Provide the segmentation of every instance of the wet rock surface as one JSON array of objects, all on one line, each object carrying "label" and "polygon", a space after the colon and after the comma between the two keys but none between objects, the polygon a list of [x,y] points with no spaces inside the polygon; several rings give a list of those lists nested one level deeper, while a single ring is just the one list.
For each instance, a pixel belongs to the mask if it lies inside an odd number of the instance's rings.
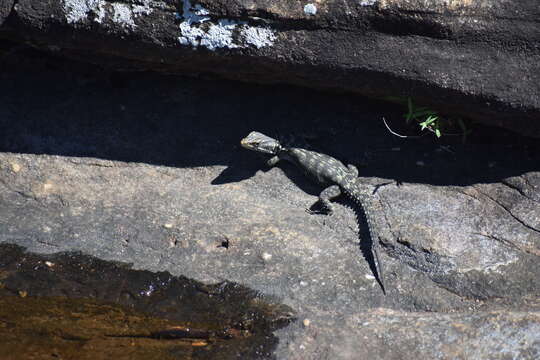
[{"label": "wet rock surface", "polygon": [[[362,99],[314,92],[299,88],[250,86],[233,83],[135,73],[120,74],[31,53],[26,56],[4,58],[0,98],[0,243],[22,245],[31,252],[47,254],[75,250],[105,260],[132,263],[135,270],[164,271],[208,284],[231,281],[273,298],[292,309],[299,320],[274,332],[279,341],[273,355],[278,358],[354,358],[361,353],[375,359],[396,359],[411,356],[434,358],[535,358],[538,354],[540,271],[538,259],[540,242],[539,142],[484,127],[476,127],[464,146],[459,138],[445,137],[440,143],[429,137],[404,140],[390,135],[381,122],[382,115],[394,126],[399,126],[404,109]],[[332,217],[307,214],[320,189],[289,164],[267,170],[262,157],[240,148],[239,140],[254,129],[331,155],[358,166],[368,188],[373,189],[374,232],[380,239],[387,295],[383,295],[359,246],[366,239],[365,228],[347,201],[339,201]]]},{"label": "wet rock surface", "polygon": [[405,100],[409,96],[444,113],[482,121],[540,137],[540,42],[539,9],[537,0],[508,1],[504,0],[453,1],[395,0],[353,0],[314,2],[282,0],[260,1],[246,0],[230,1],[212,0],[170,1],[131,0],[115,1],[52,0],[38,2],[31,0],[1,0],[0,5],[0,36],[89,61],[103,63],[122,69],[148,69],[188,74],[214,74],[243,81],[299,84],[315,88],[334,89],[371,96]]},{"label": "wet rock surface", "polygon": [[216,285],[206,285],[181,277],[173,277],[168,272],[154,273],[132,270],[129,264],[111,263],[78,253],[64,253],[46,256],[27,253],[19,246],[0,244],[0,332],[2,339],[0,347],[4,359],[29,359],[55,357],[66,358],[106,358],[115,357],[135,359],[187,359],[272,358],[272,351],[278,341],[271,332],[294,319],[294,314],[288,307],[270,302],[259,294],[237,284],[224,282]]}]

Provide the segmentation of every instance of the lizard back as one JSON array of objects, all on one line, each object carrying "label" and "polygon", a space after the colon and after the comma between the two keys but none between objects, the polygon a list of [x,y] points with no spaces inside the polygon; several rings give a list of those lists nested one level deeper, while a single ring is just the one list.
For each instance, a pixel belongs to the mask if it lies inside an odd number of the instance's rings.
[{"label": "lizard back", "polygon": [[307,173],[313,177],[322,184],[337,184],[343,187],[350,179],[350,171],[342,162],[330,156],[313,151],[299,148],[288,148],[279,156],[296,164]]}]

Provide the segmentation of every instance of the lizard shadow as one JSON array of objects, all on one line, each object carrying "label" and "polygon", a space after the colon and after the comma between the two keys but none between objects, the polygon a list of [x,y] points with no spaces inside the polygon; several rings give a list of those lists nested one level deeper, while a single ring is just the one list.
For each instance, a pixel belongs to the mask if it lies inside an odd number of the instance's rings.
[{"label": "lizard shadow", "polygon": [[[377,245],[371,235],[365,211],[362,205],[356,203],[343,194],[335,202],[351,209],[354,213],[358,226],[358,243],[361,253],[369,268],[383,292],[386,296],[386,291],[382,275],[382,266],[375,248]],[[318,196],[322,190],[321,186],[314,181],[310,181],[310,176],[307,177],[292,164],[285,162],[281,162],[278,166],[295,185],[298,188],[306,193],[314,196]],[[233,175],[234,171],[225,171],[211,183],[216,184],[223,183],[224,179],[239,178]],[[326,216],[330,216],[322,209],[319,201],[315,201],[306,210]],[[270,166],[265,168],[263,163],[263,169],[259,166],[257,170],[261,170],[266,173],[272,169]]]},{"label": "lizard shadow", "polygon": [[231,164],[222,170],[220,174],[211,181],[211,185],[221,185],[231,183],[239,182],[252,177],[257,171],[261,170],[261,166],[254,161],[250,161],[242,164]]},{"label": "lizard shadow", "polygon": [[379,243],[375,241],[372,237],[364,208],[360,205],[353,202],[346,198],[345,202],[348,207],[351,208],[355,215],[359,227],[358,230],[359,243],[358,241],[359,248],[372,273],[383,292],[386,296],[386,291],[383,278],[383,271],[379,256],[377,256],[377,248]]},{"label": "lizard shadow", "polygon": [[[219,175],[211,181],[211,185],[219,185],[237,182],[253,177],[259,171],[266,173],[272,170],[273,167],[266,166],[268,156],[261,154],[257,154],[249,153],[242,149],[242,154],[248,154],[242,156],[242,160],[237,162],[230,161],[227,167],[223,169]],[[276,166],[284,172],[288,179],[292,181],[296,186],[306,193],[311,195],[318,196],[320,192],[320,186],[310,180],[297,168],[293,165],[285,162],[281,162]]]},{"label": "lizard shadow", "polygon": [[[367,263],[370,270],[385,295],[387,294],[382,276],[383,271],[379,256],[378,257],[376,247],[379,243],[375,243],[371,233],[365,210],[363,206],[354,202],[347,197],[342,195],[336,202],[352,210],[355,216],[358,227],[358,231],[357,235],[359,240],[358,245],[362,255]],[[308,209],[312,211],[324,213],[319,201],[317,201]]]}]

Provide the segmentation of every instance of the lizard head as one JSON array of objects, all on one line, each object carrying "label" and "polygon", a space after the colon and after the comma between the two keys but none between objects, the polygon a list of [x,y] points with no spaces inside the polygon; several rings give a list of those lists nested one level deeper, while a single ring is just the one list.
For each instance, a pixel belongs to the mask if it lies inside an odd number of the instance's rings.
[{"label": "lizard head", "polygon": [[275,155],[284,148],[281,145],[277,140],[267,136],[261,133],[253,131],[248,136],[241,140],[241,146],[247,149],[264,153]]}]

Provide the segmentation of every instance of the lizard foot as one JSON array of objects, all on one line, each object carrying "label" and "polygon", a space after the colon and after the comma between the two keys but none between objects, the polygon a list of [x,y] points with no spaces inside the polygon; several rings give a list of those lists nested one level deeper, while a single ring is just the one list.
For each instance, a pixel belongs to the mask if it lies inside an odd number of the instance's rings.
[{"label": "lizard foot", "polygon": [[306,212],[313,215],[325,215],[329,216],[333,214],[333,211],[330,209],[316,209],[309,208],[305,210],[307,211]]}]

